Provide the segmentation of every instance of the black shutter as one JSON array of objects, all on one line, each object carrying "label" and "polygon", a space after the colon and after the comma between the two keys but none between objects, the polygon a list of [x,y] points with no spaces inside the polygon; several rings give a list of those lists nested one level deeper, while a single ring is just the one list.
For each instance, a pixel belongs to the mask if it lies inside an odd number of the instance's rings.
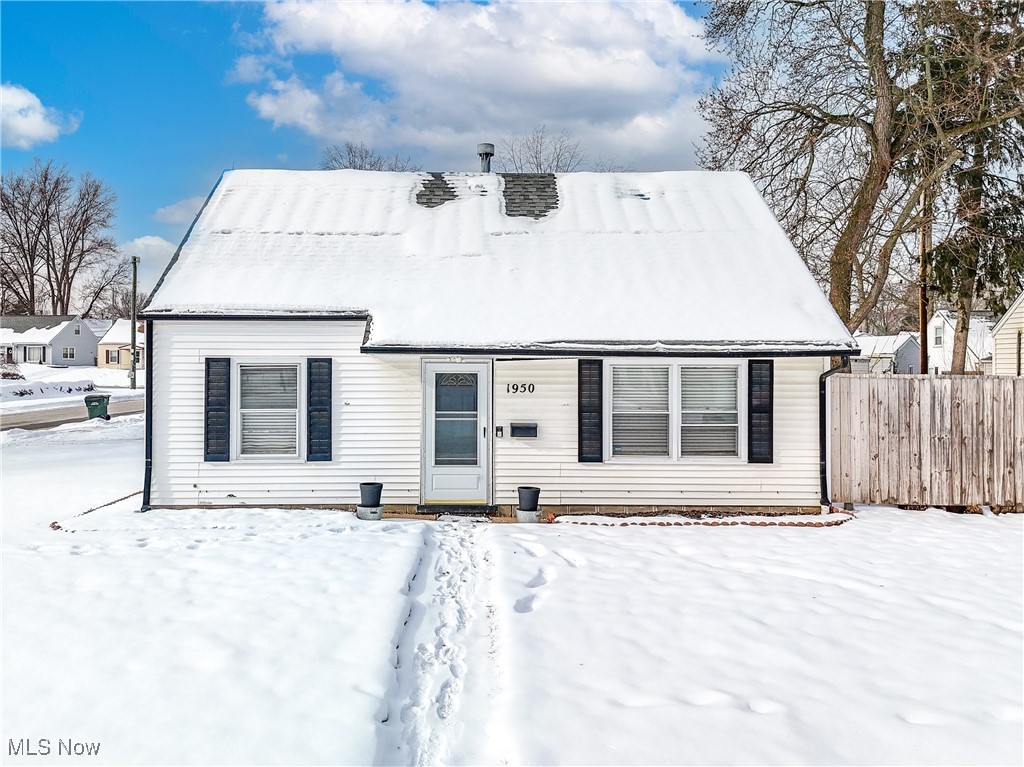
[{"label": "black shutter", "polygon": [[579,462],[603,462],[603,456],[603,364],[602,360],[579,360],[578,379],[578,398],[579,402],[578,425],[578,446]]},{"label": "black shutter", "polygon": [[204,460],[208,462],[226,462],[230,460],[230,358],[206,358],[205,378]]},{"label": "black shutter", "polygon": [[332,358],[309,358],[307,362],[308,379],[307,394],[307,461],[332,461]]},{"label": "black shutter", "polygon": [[748,404],[748,463],[773,463],[773,360],[750,360],[748,382],[749,395]]}]

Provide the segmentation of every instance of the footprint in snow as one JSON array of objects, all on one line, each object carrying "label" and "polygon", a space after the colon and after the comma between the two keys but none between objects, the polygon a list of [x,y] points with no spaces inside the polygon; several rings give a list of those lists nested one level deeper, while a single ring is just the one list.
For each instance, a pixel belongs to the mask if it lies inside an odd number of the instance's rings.
[{"label": "footprint in snow", "polygon": [[532,579],[525,584],[527,588],[538,588],[545,585],[549,582],[545,570],[541,567]]},{"label": "footprint in snow", "polygon": [[532,612],[537,601],[537,595],[534,594],[518,599],[514,606],[515,611],[521,613],[527,613]]},{"label": "footprint in snow", "polygon": [[768,714],[781,713],[787,710],[785,706],[773,700],[764,698],[759,698],[748,701],[748,707],[752,712],[760,714]]},{"label": "footprint in snow", "polygon": [[529,555],[533,557],[541,557],[547,553],[547,549],[543,545],[534,543],[530,544],[520,541],[518,546]]},{"label": "footprint in snow", "polygon": [[565,549],[554,552],[563,560],[572,567],[577,568],[586,564],[587,560],[580,555],[570,550]]}]

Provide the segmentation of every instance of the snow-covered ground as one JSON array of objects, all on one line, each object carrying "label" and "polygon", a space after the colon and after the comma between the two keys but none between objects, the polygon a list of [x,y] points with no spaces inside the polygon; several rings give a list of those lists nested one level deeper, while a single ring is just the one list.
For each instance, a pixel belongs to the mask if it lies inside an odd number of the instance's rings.
[{"label": "snow-covered ground", "polygon": [[[26,380],[4,380],[0,386],[0,413],[20,413],[82,405],[86,394],[110,394],[113,401],[145,398],[145,370],[137,370],[137,387],[134,391],[129,388],[128,370],[90,366],[53,367],[48,365],[22,363],[17,367]],[[29,395],[15,395],[26,390],[31,391]],[[90,384],[96,391],[85,391]]]},{"label": "snow-covered ground", "polygon": [[[79,512],[141,489],[143,424],[141,415],[35,432],[10,431],[2,435],[2,730],[6,738],[50,739],[55,753],[48,758],[4,756],[5,763],[77,762],[57,753],[57,739],[99,743],[101,763],[408,764],[1017,764],[1022,762],[1024,518],[863,509],[853,521],[833,528],[509,525],[393,520],[359,523],[350,513],[318,510],[160,510],[137,515],[138,496],[77,518]],[[48,529],[54,519],[68,531]]]}]

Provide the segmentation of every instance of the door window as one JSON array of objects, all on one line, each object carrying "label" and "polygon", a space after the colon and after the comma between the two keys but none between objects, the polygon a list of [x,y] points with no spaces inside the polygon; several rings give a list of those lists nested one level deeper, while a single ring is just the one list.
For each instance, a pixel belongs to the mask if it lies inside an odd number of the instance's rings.
[{"label": "door window", "polygon": [[435,431],[434,460],[435,466],[478,466],[478,375],[474,373],[447,373],[435,373]]}]

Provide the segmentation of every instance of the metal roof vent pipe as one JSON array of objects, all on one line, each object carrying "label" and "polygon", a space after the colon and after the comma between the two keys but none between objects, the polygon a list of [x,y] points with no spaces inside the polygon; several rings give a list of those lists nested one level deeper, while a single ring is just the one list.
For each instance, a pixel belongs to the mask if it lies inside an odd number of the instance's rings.
[{"label": "metal roof vent pipe", "polygon": [[495,153],[495,148],[493,144],[489,143],[481,143],[477,145],[477,153],[480,158],[481,164],[481,173],[491,173],[491,159]]}]

